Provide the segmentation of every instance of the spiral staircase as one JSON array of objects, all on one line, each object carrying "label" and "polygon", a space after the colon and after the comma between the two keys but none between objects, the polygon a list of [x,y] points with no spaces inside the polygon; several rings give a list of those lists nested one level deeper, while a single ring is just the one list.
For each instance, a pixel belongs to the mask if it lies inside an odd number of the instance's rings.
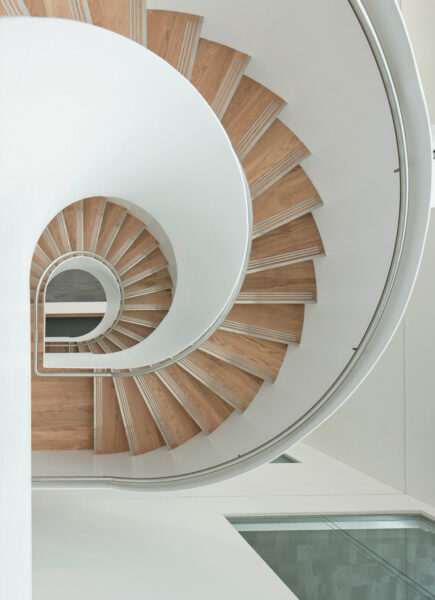
[{"label": "spiral staircase", "polygon": [[[145,45],[174,67],[197,88],[220,120],[244,169],[252,199],[252,244],[247,271],[239,295],[218,329],[199,347],[172,365],[145,374],[136,369],[111,371],[113,377],[100,377],[96,368],[93,378],[79,376],[72,378],[32,376],[33,449],[93,449],[98,454],[121,453],[142,454],[162,447],[175,448],[199,434],[211,434],[234,412],[245,412],[264,382],[275,382],[289,344],[296,345],[301,341],[305,304],[317,301],[314,261],[325,252],[312,212],[322,201],[301,165],[309,150],[278,117],[286,102],[257,81],[243,74],[250,57],[240,51],[200,37],[202,18],[196,15],[160,10],[144,10],[141,2],[121,1],[102,3],[95,1],[27,2],[7,4],[9,14],[19,10],[32,16],[68,18],[92,23],[112,30]],[[43,352],[111,354],[132,347],[156,332],[170,308],[175,287],[170,275],[168,258],[145,224],[113,199],[97,197],[79,200],[56,215],[41,234],[33,256],[30,281],[32,303],[40,279],[72,256],[88,256],[109,264],[119,280],[123,302],[116,319],[105,331],[79,342],[38,342],[38,363],[44,375]],[[43,305],[46,280],[37,290],[37,305]],[[38,317],[38,329],[43,330],[43,311]]]}]

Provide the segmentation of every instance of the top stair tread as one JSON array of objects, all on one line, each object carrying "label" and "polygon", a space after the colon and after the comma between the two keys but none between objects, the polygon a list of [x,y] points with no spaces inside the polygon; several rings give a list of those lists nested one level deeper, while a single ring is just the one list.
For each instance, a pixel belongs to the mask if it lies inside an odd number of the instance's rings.
[{"label": "top stair tread", "polygon": [[140,381],[145,382],[147,390],[150,394],[146,396],[150,410],[160,429],[163,436],[170,447],[174,448],[190,439],[199,433],[200,429],[157,376],[155,373],[147,373],[135,379],[140,388]]},{"label": "top stair tread", "polygon": [[196,48],[198,43],[201,23],[202,20],[200,16],[186,13],[162,10],[147,9],[147,46],[150,50],[164,59],[186,77],[190,77],[194,61]]},{"label": "top stair tread", "polygon": [[244,156],[265,131],[285,104],[284,100],[267,88],[249,77],[243,75],[222,120],[222,124],[225,129],[238,156]]},{"label": "top stair tread", "polygon": [[220,119],[222,117],[236,89],[249,58],[247,55],[225,45],[201,38],[199,42],[192,73],[191,82],[203,96]]},{"label": "top stair tread", "polygon": [[300,216],[322,203],[316,189],[300,165],[298,165],[291,171],[255,199],[252,206],[253,210],[253,231],[254,235],[266,232],[270,229]]},{"label": "top stair tread", "polygon": [[106,257],[111,263],[116,265],[117,262],[133,243],[138,236],[144,229],[144,224],[139,219],[128,213],[125,217],[117,234],[110,248],[107,253]]},{"label": "top stair tread", "polygon": [[[248,273],[244,280],[237,302],[256,295],[272,298],[276,296],[288,295],[297,302],[316,300],[316,280],[315,276],[314,265],[312,261],[301,262],[252,273]],[[293,300],[289,299],[286,301],[290,302]]]},{"label": "top stair tread", "polygon": [[194,406],[208,426],[206,430],[210,432],[217,428],[234,410],[220,398],[179,366],[174,364],[162,370],[169,376],[188,398]]},{"label": "top stair tread", "polygon": [[218,329],[200,349],[211,353],[217,357],[269,381],[274,381],[278,374],[287,349],[286,344],[235,333]]},{"label": "top stair tread", "polygon": [[222,325],[223,329],[243,332],[249,335],[253,335],[258,334],[259,337],[271,335],[274,331],[288,336],[289,341],[299,342],[301,337],[304,315],[304,304],[283,304],[279,305],[271,304],[235,304]]},{"label": "top stair tread", "polygon": [[105,257],[116,236],[126,214],[126,209],[111,202],[106,202],[106,204],[96,246],[96,253]]},{"label": "top stair tread", "polygon": [[96,450],[97,454],[125,452],[129,450],[129,446],[125,431],[119,406],[116,392],[112,378],[95,376],[94,381],[94,385],[98,387],[95,392],[97,397],[96,400],[97,404],[95,414],[96,414],[97,444]]},{"label": "top stair tread", "polygon": [[308,155],[308,150],[295,134],[278,119],[275,119],[267,130],[243,159],[242,163],[251,191],[253,199],[286,174],[299,163],[301,159]]},{"label": "top stair tread", "polygon": [[165,445],[163,438],[133,378],[130,377],[116,379],[116,384],[118,399],[122,409],[124,424],[127,431],[127,436],[132,454],[136,455],[151,451]]},{"label": "top stair tread", "polygon": [[178,364],[198,379],[228,403],[232,406],[244,411],[257,393],[263,381],[259,378],[202,351],[196,350],[180,361]]},{"label": "top stair tread", "polygon": [[146,230],[143,230],[116,264],[116,268],[120,273],[131,264],[137,261],[137,262],[152,252],[158,246],[158,242],[150,232]]}]

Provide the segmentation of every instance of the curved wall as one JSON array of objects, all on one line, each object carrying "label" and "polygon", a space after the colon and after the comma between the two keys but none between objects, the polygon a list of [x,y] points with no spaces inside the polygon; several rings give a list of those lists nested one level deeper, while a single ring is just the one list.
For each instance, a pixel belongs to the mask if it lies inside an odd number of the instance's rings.
[{"label": "curved wall", "polygon": [[[401,177],[396,171],[399,164],[395,132],[385,88],[370,47],[350,4],[345,0],[318,1],[276,0],[272,5],[258,0],[221,1],[189,0],[150,0],[148,7],[197,13],[204,16],[202,37],[225,43],[251,55],[247,75],[259,80],[289,101],[280,117],[307,145],[312,154],[303,164],[325,204],[314,213],[326,250],[326,257],[316,260],[318,303],[307,307],[303,338],[300,346],[290,348],[276,385],[265,384],[244,415],[234,415],[211,436],[198,435],[190,442],[171,452],[160,450],[138,457],[95,457],[90,453],[76,453],[73,469],[66,470],[62,454],[35,453],[35,474],[106,475],[149,478],[177,475],[220,464],[249,452],[281,433],[284,423],[292,423],[312,408],[341,372],[360,343],[380,299],[389,270],[397,232]],[[429,200],[427,164],[422,159],[421,185],[411,182],[413,208],[410,212],[411,234],[405,249],[412,257],[405,266],[402,284],[397,287],[389,318],[374,344],[359,361],[360,368],[316,419],[257,455],[219,472],[172,483],[185,486],[235,474],[273,457],[327,417],[361,381],[378,358],[398,323],[407,300],[418,263],[427,220]],[[401,67],[408,82],[408,91],[396,80],[410,115],[409,143],[416,149],[419,135],[422,152],[426,151],[424,107],[410,49],[394,2],[385,2],[381,8],[369,0],[364,1],[385,40],[388,57],[397,73]],[[422,113],[421,122],[411,122],[416,109]],[[382,21],[391,31],[381,31]]]}]

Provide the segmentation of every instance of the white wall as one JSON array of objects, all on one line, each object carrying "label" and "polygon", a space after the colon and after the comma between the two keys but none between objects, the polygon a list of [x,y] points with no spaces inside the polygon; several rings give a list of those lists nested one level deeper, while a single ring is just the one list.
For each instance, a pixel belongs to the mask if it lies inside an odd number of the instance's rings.
[{"label": "white wall", "polygon": [[413,45],[422,81],[428,107],[431,123],[435,123],[435,2],[432,0],[399,0],[399,4]]},{"label": "white wall", "polygon": [[435,474],[433,466],[435,459],[435,326],[434,309],[435,287],[434,265],[435,261],[435,223],[432,219],[421,267],[414,291],[403,321],[391,343],[370,375],[342,408],[305,440],[307,444],[340,460],[408,494],[435,506]]},{"label": "white wall", "polygon": [[297,464],[268,464],[246,474],[218,484],[187,491],[153,494],[92,489],[55,491],[41,490],[33,493],[33,534],[34,600],[112,600],[142,598],[157,600],[196,600],[202,598],[209,600],[295,600],[294,596],[283,583],[225,519],[225,515],[286,514],[324,514],[376,512],[421,512],[431,514],[430,508],[359,472],[300,444],[291,453],[301,462]]}]

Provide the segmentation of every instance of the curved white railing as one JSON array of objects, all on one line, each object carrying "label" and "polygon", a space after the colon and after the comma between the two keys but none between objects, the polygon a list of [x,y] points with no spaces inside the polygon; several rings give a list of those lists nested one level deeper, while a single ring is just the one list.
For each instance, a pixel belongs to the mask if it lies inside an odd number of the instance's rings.
[{"label": "curved white railing", "polygon": [[[30,597],[30,376],[28,366],[28,279],[31,257],[39,233],[56,213],[78,198],[100,195],[123,197],[138,205],[163,198],[166,209],[175,207],[175,222],[166,233],[174,242],[173,231],[192,228],[192,220],[203,215],[204,206],[183,215],[180,207],[192,206],[186,193],[188,181],[194,186],[196,200],[208,198],[207,206],[213,213],[204,232],[185,248],[177,236],[174,251],[177,261],[191,259],[197,268],[195,276],[186,268],[181,271],[185,295],[190,292],[189,284],[210,298],[226,277],[219,269],[204,287],[195,277],[210,258],[221,252],[226,259],[226,225],[232,241],[235,228],[240,243],[231,249],[231,260],[239,256],[219,303],[224,313],[226,300],[234,296],[248,249],[249,216],[237,203],[235,223],[227,215],[232,203],[218,192],[237,181],[239,199],[247,199],[244,179],[231,152],[225,162],[225,181],[221,180],[222,170],[215,167],[221,151],[230,151],[228,139],[209,123],[209,111],[197,94],[195,112],[199,121],[184,115],[185,83],[176,83],[178,94],[167,94],[172,85],[166,77],[143,80],[146,52],[125,40],[95,27],[84,45],[86,25],[58,21],[55,32],[48,22],[6,19],[0,25],[1,79],[0,112],[0,201],[4,212],[0,224],[0,268],[6,285],[0,298],[0,330],[4,339],[1,365],[2,385],[0,455],[9,459],[2,461],[0,511],[9,517],[3,521],[0,551],[4,575],[0,582],[0,596]],[[127,465],[125,476],[85,475],[66,476],[41,474],[33,480],[36,486],[91,486],[112,485],[152,489],[181,488],[211,482],[244,472],[276,456],[321,423],[351,394],[376,362],[401,319],[418,270],[428,220],[431,171],[430,140],[425,105],[409,42],[395,3],[372,0],[343,0],[343,8],[353,8],[368,39],[388,95],[398,139],[401,186],[401,225],[395,245],[395,256],[384,293],[357,352],[316,404],[288,428],[247,452],[237,446],[230,461],[216,452],[213,463],[163,477],[137,476],[139,470]],[[68,39],[77,50],[75,58],[62,51]],[[165,226],[162,205],[150,211]],[[148,94],[156,87],[162,93],[148,106]],[[211,144],[200,145],[202,126]],[[35,27],[44,37],[44,50],[39,45]],[[202,250],[199,259],[193,251],[194,244]],[[206,172],[206,176],[198,182],[195,175]],[[53,91],[53,81],[60,85],[56,95]],[[221,237],[212,229],[222,226]],[[194,156],[191,146],[202,148]],[[189,312],[194,326],[196,313]],[[155,117],[163,112],[164,122]],[[95,110],[88,111],[91,100]],[[86,52],[87,42],[93,51]]]},{"label": "curved white railing", "polygon": [[158,477],[116,476],[109,477],[95,476],[40,477],[36,480],[39,485],[99,485],[104,484],[148,488],[178,488],[212,482],[237,474],[271,459],[300,439],[329,416],[352,392],[366,376],[382,353],[399,322],[405,308],[414,283],[422,253],[428,221],[431,179],[431,160],[429,128],[424,100],[409,41],[395,3],[378,3],[374,0],[349,0],[375,58],[387,95],[396,135],[399,166],[397,176],[400,180],[399,199],[399,219],[390,268],[383,292],[369,324],[353,355],[329,388],[315,404],[287,428],[264,443],[229,460],[215,462],[214,466],[197,469],[191,472]]},{"label": "curved white railing", "polygon": [[[60,273],[70,270],[77,269],[83,270],[95,277],[104,291],[106,299],[106,309],[101,320],[96,327],[87,333],[73,338],[64,336],[51,338],[46,340],[47,344],[54,342],[78,342],[97,339],[101,334],[102,336],[114,328],[118,322],[123,310],[124,302],[124,288],[121,280],[118,274],[107,261],[100,260],[99,256],[88,253],[80,252],[73,256],[64,256],[65,260],[58,265],[51,273],[46,284],[43,298],[44,306],[46,305],[46,293],[51,281]],[[34,320],[35,336],[35,341],[41,333],[37,331],[38,321]],[[34,351],[37,349],[34,344]]]},{"label": "curved white railing", "polygon": [[[243,170],[219,121],[207,103],[191,84],[165,61],[131,41],[105,30],[65,20],[24,19],[6,19],[0,24],[3,55],[14,56],[13,67],[5,63],[0,71],[3,82],[2,110],[10,116],[4,138],[13,137],[4,170],[14,176],[14,192],[9,191],[9,205],[36,204],[40,211],[26,228],[33,232],[43,229],[52,216],[77,199],[93,196],[121,197],[147,211],[165,231],[172,245],[177,265],[177,285],[171,309],[156,333],[133,347],[110,356],[77,354],[49,355],[46,367],[81,368],[138,368],[156,368],[175,361],[205,340],[224,318],[236,297],[245,274],[250,247],[250,197]],[[15,176],[17,160],[32,182],[30,195],[25,182]],[[31,60],[21,48],[33,49]],[[110,69],[105,68],[108,56],[113,57]],[[14,77],[17,71],[23,74],[21,82]],[[33,98],[43,98],[44,102],[34,103]],[[13,150],[18,143],[20,147],[19,155]],[[20,105],[24,114],[16,114]]]}]

